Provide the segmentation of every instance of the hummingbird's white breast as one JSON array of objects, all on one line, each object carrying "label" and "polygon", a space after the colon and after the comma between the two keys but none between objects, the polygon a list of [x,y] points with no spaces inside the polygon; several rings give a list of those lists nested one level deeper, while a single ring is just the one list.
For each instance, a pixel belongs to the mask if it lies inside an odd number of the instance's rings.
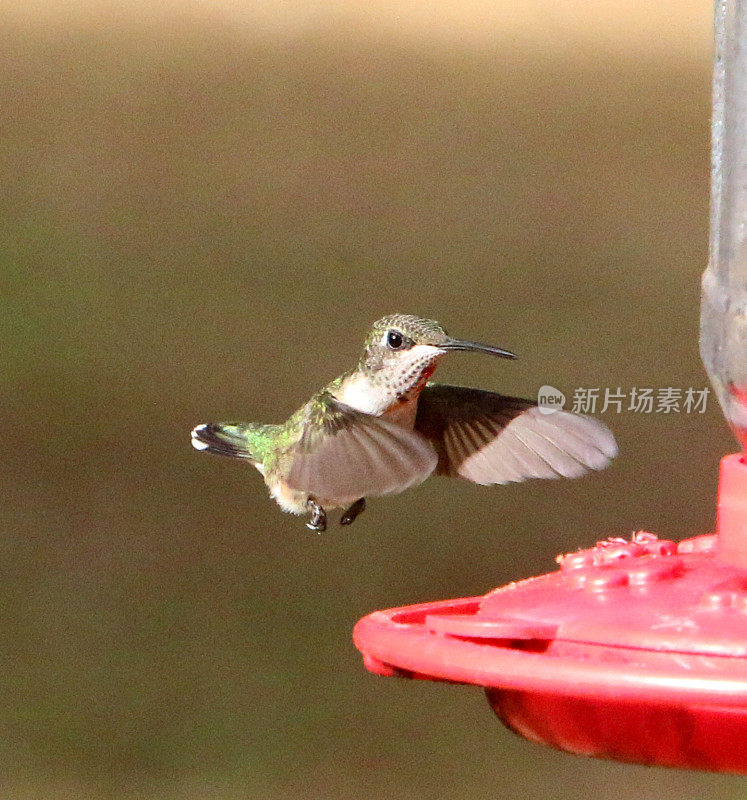
[{"label": "hummingbird's white breast", "polygon": [[339,389],[333,393],[337,400],[361,412],[378,416],[389,407],[396,398],[396,393],[383,384],[374,381],[364,373],[356,372],[344,380]]},{"label": "hummingbird's white breast", "polygon": [[339,401],[361,412],[384,417],[409,429],[413,429],[417,407],[417,401],[419,393],[434,370],[438,359],[444,353],[436,347],[429,345],[417,345],[405,352],[397,353],[388,365],[372,373],[357,371],[348,376],[334,394]]}]

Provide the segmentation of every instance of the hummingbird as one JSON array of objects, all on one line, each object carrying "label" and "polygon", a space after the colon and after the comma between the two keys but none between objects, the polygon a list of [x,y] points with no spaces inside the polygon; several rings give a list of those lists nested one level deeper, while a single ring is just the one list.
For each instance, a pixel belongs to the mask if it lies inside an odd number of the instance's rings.
[{"label": "hummingbird", "polygon": [[452,352],[476,352],[513,360],[515,355],[504,348],[451,337],[437,321],[395,313],[378,320],[369,331],[358,365],[326,385],[282,424],[229,422],[200,424],[191,431],[191,443],[196,449],[248,461],[262,474],[272,496],[286,513],[311,515],[306,527],[318,532],[326,530],[328,509],[343,509],[339,524],[350,525],[366,507],[366,498],[402,492],[423,482],[431,474],[456,477],[484,485],[517,482],[532,478],[578,477],[588,470],[604,468],[617,453],[615,438],[606,426],[594,418],[537,406],[535,402],[479,389],[428,382],[442,358]]}]

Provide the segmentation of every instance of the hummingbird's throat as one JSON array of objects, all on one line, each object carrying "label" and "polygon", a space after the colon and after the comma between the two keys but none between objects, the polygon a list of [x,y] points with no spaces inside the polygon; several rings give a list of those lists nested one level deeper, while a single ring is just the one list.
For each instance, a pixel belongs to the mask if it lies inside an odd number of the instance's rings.
[{"label": "hummingbird's throat", "polygon": [[338,400],[364,413],[379,415],[395,407],[409,402],[415,399],[435,370],[441,354],[432,347],[423,346],[419,353],[417,345],[403,359],[404,354],[399,354],[396,360],[392,360],[373,371],[358,370],[348,375],[339,388],[334,393]]},{"label": "hummingbird's throat", "polygon": [[441,354],[432,347],[428,346],[415,346],[408,354],[404,354],[393,363],[376,374],[374,380],[383,384],[393,397],[392,401],[405,402],[419,393],[435,370]]},{"label": "hummingbird's throat", "polygon": [[413,394],[418,394],[425,386],[429,379],[435,371],[437,365],[435,358],[422,372],[419,380],[417,383],[402,399],[407,400],[411,398]]}]

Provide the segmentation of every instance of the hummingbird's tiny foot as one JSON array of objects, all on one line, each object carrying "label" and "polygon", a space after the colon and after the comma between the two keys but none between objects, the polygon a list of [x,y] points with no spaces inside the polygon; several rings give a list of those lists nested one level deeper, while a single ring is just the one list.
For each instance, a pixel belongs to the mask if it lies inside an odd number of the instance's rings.
[{"label": "hummingbird's tiny foot", "polygon": [[310,521],[306,525],[311,530],[320,533],[325,531],[327,526],[327,520],[326,513],[323,507],[312,498],[309,498],[306,505],[312,515]]},{"label": "hummingbird's tiny foot", "polygon": [[306,523],[306,527],[311,530],[317,533],[321,533],[326,531],[326,524],[325,520],[320,523],[314,523],[313,521]]},{"label": "hummingbird's tiny foot", "polygon": [[340,525],[351,525],[355,520],[366,508],[366,501],[364,496],[350,506],[343,514],[340,519]]}]

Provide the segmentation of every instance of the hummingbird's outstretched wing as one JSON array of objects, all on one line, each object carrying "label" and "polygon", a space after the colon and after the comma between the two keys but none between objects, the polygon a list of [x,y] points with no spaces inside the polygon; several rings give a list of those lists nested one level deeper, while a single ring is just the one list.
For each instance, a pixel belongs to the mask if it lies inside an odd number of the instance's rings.
[{"label": "hummingbird's outstretched wing", "polygon": [[287,481],[291,488],[306,492],[318,498],[335,499],[355,498],[396,493],[421,483],[435,468],[438,458],[433,446],[420,435],[381,418],[358,411],[340,402],[326,392],[321,392],[310,405],[301,436],[292,449],[292,460]]},{"label": "hummingbird's outstretched wing", "polygon": [[465,387],[429,384],[420,394],[415,425],[416,430],[433,442],[439,456],[436,474],[458,476],[482,485],[515,482],[531,478],[578,477],[590,469],[602,469],[618,453],[613,435],[604,424],[593,418],[562,411],[543,412],[531,401]]}]

